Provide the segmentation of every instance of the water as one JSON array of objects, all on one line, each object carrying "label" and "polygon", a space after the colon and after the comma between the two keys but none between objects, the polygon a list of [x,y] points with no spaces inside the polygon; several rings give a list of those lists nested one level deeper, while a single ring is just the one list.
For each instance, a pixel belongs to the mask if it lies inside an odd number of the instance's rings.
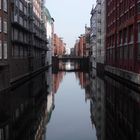
[{"label": "water", "polygon": [[86,103],[85,98],[85,93],[84,89],[82,89],[81,90],[78,79],[76,82],[76,75],[73,73],[66,73],[66,74],[61,85],[58,90],[55,96],[55,108],[52,115],[51,120],[47,127],[46,139],[49,140],[56,140],[60,139],[62,140],[66,139],[69,140],[73,139],[80,140],[86,140],[84,139],[91,140],[96,140],[96,131],[94,125],[93,127],[91,123],[90,112],[90,104],[88,100]]},{"label": "water", "polygon": [[140,140],[140,96],[139,92],[137,88],[133,89],[133,88],[119,81],[117,81],[106,75],[103,77],[98,77],[95,70],[91,70],[91,71],[87,73],[82,71],[73,73],[58,72],[55,76],[54,80],[58,81],[53,85],[56,87],[54,96],[55,100],[54,99],[55,108],[52,112],[51,118],[49,122],[46,126],[45,140],[54,140],[58,139],[65,140],[65,139],[70,140],[72,139],[77,140],[122,140]]},{"label": "water", "polygon": [[36,76],[32,79],[27,82],[23,83],[17,87],[11,89],[0,93],[0,140],[60,140],[129,140],[140,140],[140,92],[138,88],[134,88],[115,80],[110,77],[106,75],[102,77],[97,76],[95,70],[91,70],[87,72],[83,71],[72,72],[68,66],[67,71],[56,71],[52,72],[51,68],[48,70]]}]

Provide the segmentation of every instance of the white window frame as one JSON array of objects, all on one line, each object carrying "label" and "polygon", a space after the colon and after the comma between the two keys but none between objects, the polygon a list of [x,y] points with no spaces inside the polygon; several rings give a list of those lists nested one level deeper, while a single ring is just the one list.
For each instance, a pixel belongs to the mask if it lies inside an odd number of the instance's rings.
[{"label": "white window frame", "polygon": [[0,10],[2,7],[2,0],[0,0]]},{"label": "white window frame", "polygon": [[2,17],[0,17],[0,32],[2,32]]},{"label": "white window frame", "polygon": [[3,9],[6,13],[7,11],[7,9],[8,5],[7,7],[8,1],[7,0],[3,0]]},{"label": "white window frame", "polygon": [[4,59],[7,59],[8,55],[7,50],[7,41],[5,41],[3,45],[3,49]]},{"label": "white window frame", "polygon": [[7,33],[7,27],[8,29],[7,25],[7,21],[4,20],[3,23],[3,32],[6,33]]}]

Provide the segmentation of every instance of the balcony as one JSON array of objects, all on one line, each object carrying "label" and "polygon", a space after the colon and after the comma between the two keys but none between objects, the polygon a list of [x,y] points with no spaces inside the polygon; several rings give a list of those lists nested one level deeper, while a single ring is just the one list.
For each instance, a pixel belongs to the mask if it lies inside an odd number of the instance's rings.
[{"label": "balcony", "polygon": [[101,0],[97,0],[97,4],[101,5]]}]

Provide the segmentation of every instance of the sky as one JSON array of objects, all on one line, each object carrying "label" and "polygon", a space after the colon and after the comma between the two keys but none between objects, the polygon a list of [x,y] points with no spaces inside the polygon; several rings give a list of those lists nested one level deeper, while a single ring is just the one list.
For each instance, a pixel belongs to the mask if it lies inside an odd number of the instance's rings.
[{"label": "sky", "polygon": [[54,25],[54,31],[58,36],[63,38],[63,41],[67,44],[66,46],[70,48],[75,46],[74,45],[77,38],[78,39],[79,36],[84,33],[85,25],[89,26],[90,24],[90,19],[91,15],[90,14],[92,7],[93,3],[95,6],[95,1],[97,0],[46,0],[46,2],[45,4],[49,11],[51,15],[54,19],[55,20]]}]

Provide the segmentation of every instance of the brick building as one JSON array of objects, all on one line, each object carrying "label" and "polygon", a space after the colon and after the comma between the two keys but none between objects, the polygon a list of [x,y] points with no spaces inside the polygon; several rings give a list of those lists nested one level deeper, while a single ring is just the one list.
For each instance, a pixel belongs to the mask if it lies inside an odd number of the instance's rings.
[{"label": "brick building", "polygon": [[106,67],[106,71],[113,73],[119,76],[131,81],[135,83],[140,83],[139,78],[140,78],[139,73],[140,75],[140,42],[140,1],[138,0],[106,0],[106,17],[107,23],[106,30],[107,28],[106,35],[106,62],[107,66]]},{"label": "brick building", "polygon": [[75,54],[76,56],[87,57],[90,55],[90,35],[91,29],[89,26],[88,28],[86,24],[85,29],[85,33],[80,35],[79,37],[80,38],[76,40],[74,47]]},{"label": "brick building", "polygon": [[65,53],[66,43],[63,42],[62,38],[57,35],[58,34],[54,34],[54,39],[53,44],[54,42],[53,48],[54,46],[53,50],[53,54],[54,53],[53,55],[57,56],[56,55],[58,56],[59,55],[64,55]]},{"label": "brick building", "polygon": [[[46,47],[47,43],[46,34],[46,30],[43,22],[42,16],[43,18],[43,9],[44,1],[42,0],[35,1],[29,0],[2,0],[4,1],[0,1],[0,76],[1,78],[0,83],[3,83],[3,87],[1,87],[2,89],[8,87],[9,84],[23,78],[24,77],[28,75],[37,71],[45,66],[45,54],[47,49]],[[7,81],[5,82],[2,81]]]},{"label": "brick building", "polygon": [[86,51],[83,50],[86,50],[85,41],[85,35],[82,35],[78,38],[80,39],[77,39],[74,46],[75,54],[77,56],[82,56],[83,58],[84,55],[84,51],[86,55]]}]

